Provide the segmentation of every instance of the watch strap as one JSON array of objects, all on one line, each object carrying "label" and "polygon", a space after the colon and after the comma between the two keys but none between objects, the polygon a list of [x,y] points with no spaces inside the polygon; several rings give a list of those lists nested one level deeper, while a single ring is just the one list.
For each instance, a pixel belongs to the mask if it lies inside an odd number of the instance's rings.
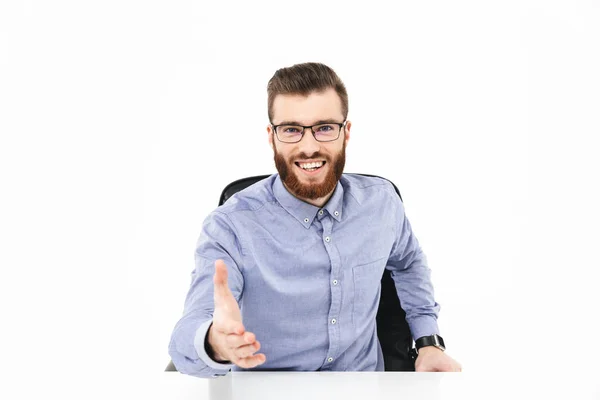
[{"label": "watch strap", "polygon": [[443,350],[445,350],[445,345],[444,341],[442,337],[436,334],[433,334],[433,335],[421,337],[416,340],[415,342],[415,346],[417,350],[423,347],[430,346],[434,346]]}]

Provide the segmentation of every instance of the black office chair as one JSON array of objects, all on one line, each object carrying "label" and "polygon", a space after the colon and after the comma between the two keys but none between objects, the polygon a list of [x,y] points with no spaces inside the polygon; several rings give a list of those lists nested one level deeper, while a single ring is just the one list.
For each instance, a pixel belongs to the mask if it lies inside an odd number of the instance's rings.
[{"label": "black office chair", "polygon": [[[381,294],[378,312],[376,317],[378,337],[381,345],[384,358],[384,365],[385,371],[415,371],[415,359],[412,335],[406,319],[405,311],[401,307],[394,282],[389,271],[385,268],[381,281]],[[257,182],[271,175],[260,175],[237,180],[227,185],[222,192],[219,201],[219,206],[223,204],[236,193]],[[171,360],[165,371],[177,371]],[[393,186],[401,201],[403,200],[398,189],[393,182],[388,180]],[[387,179],[375,175],[361,174],[353,174],[358,175]]]}]

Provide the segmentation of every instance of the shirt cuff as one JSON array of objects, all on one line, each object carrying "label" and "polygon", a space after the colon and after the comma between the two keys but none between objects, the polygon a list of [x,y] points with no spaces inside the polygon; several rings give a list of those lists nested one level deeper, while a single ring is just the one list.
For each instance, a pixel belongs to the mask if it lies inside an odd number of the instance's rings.
[{"label": "shirt cuff", "polygon": [[439,334],[439,329],[436,318],[428,316],[419,316],[419,317],[412,319],[409,323],[410,328],[415,342],[419,337],[428,336],[435,334]]},{"label": "shirt cuff", "polygon": [[194,340],[194,346],[199,357],[205,364],[211,368],[219,370],[229,370],[233,367],[234,363],[220,363],[210,358],[205,349],[204,345],[206,336],[211,325],[213,321],[212,319],[205,322],[197,329]]}]

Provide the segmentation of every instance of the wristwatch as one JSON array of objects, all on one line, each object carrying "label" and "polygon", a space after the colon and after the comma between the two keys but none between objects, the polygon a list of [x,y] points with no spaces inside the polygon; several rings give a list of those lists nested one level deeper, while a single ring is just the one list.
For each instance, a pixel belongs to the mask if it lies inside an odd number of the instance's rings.
[{"label": "wristwatch", "polygon": [[432,334],[434,335],[420,337],[415,341],[415,345],[417,352],[420,348],[428,346],[433,346],[445,352],[445,344],[443,338],[436,334]]}]

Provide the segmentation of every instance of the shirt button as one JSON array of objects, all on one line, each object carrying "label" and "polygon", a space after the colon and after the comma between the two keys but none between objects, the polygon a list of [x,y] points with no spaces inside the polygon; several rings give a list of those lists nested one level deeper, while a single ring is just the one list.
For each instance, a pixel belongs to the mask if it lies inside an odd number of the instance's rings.
[{"label": "shirt button", "polygon": [[336,210],[334,213],[335,216],[338,216],[339,214],[338,210],[337,212]]},{"label": "shirt button", "polygon": [[323,210],[321,210],[317,213],[320,215],[323,215]]},{"label": "shirt button", "polygon": [[328,236],[324,238],[326,239],[325,240],[326,242],[330,242],[330,237]]},{"label": "shirt button", "polygon": [[331,323],[334,324],[337,322],[335,318],[331,320]]},{"label": "shirt button", "polygon": [[333,280],[333,285],[337,285],[338,283],[338,281],[337,280]]},{"label": "shirt button", "polygon": [[332,356],[331,358],[330,356],[327,360],[328,362],[332,362],[333,360]]},{"label": "shirt button", "polygon": [[305,223],[308,223],[309,221],[308,217],[307,219],[306,217],[304,220]]}]

